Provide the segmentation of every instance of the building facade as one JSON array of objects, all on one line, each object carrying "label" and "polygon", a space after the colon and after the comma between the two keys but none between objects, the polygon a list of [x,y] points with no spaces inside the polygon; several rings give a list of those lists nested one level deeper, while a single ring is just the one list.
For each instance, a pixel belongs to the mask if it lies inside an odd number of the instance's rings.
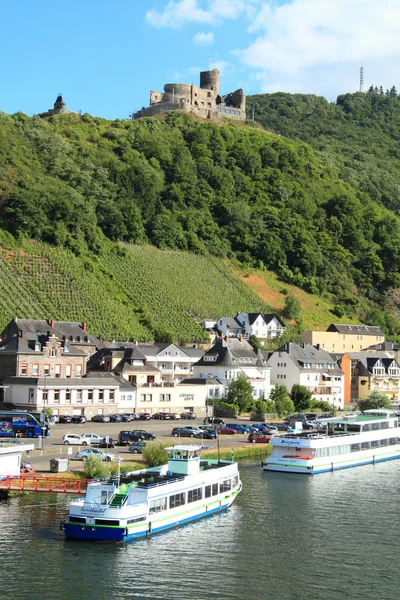
[{"label": "building facade", "polygon": [[397,408],[400,402],[400,364],[398,360],[389,356],[384,352],[347,352],[340,359],[341,367],[345,374],[345,395],[346,403],[354,403],[361,399],[367,398],[374,390],[385,396]]},{"label": "building facade", "polygon": [[317,345],[328,352],[336,353],[355,352],[365,349],[374,344],[383,343],[385,340],[385,335],[382,329],[377,326],[331,324],[328,328],[326,332],[314,331],[305,331],[303,334],[303,340],[304,344]]},{"label": "building facade", "polygon": [[311,392],[313,399],[329,402],[331,408],[344,409],[344,373],[336,362],[336,358],[331,355],[320,347],[307,344],[297,344],[289,342],[268,356],[268,362],[271,368],[271,378],[273,382],[285,386],[290,393],[293,385],[297,384],[305,387]]}]

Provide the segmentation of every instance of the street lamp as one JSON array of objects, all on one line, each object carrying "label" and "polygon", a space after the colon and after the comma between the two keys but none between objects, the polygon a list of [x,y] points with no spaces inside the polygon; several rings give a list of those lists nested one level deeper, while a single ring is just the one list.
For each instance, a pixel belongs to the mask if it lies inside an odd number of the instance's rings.
[{"label": "street lamp", "polygon": [[44,448],[44,444],[46,427],[46,414],[45,410],[46,406],[46,393],[47,395],[46,386],[46,382],[48,375],[46,372],[44,375],[43,397],[43,401],[42,420],[42,448]]}]

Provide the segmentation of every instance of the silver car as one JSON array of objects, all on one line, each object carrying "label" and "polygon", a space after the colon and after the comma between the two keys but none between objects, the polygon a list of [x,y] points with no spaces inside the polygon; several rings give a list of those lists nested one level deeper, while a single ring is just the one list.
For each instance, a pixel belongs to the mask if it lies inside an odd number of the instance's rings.
[{"label": "silver car", "polygon": [[99,449],[90,447],[80,451],[75,454],[75,460],[83,460],[91,456],[98,456],[104,461],[108,462],[115,460],[116,456],[113,454],[106,451],[103,451]]}]

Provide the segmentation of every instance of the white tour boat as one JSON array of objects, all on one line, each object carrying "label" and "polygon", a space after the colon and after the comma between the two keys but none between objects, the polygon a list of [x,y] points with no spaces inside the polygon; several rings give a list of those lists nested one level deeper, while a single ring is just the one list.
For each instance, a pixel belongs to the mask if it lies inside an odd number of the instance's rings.
[{"label": "white tour boat", "polygon": [[367,410],[361,415],[352,418],[328,419],[324,431],[272,437],[270,443],[272,447],[272,453],[262,464],[264,470],[307,474],[311,475],[329,471],[368,464],[393,459],[400,457],[400,434],[399,419],[393,411],[384,409]]},{"label": "white tour boat", "polygon": [[168,449],[168,464],[162,466],[135,471],[124,475],[91,481],[88,485],[86,495],[71,502],[68,516],[63,525],[66,537],[87,540],[120,542],[146,536],[173,528],[224,510],[230,506],[242,488],[237,462],[201,458],[201,445],[179,445]]}]

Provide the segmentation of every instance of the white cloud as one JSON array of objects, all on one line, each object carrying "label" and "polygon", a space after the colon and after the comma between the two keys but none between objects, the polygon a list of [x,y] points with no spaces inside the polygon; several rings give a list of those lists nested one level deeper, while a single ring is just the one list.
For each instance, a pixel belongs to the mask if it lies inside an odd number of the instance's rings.
[{"label": "white cloud", "polygon": [[370,58],[400,56],[398,37],[398,24],[400,20],[400,0],[380,0],[378,8],[375,0],[298,0],[294,0],[289,4],[277,5],[271,2],[265,2],[251,24],[249,31],[261,31],[260,35],[246,48],[235,52],[246,65],[257,69],[266,70],[281,74],[294,74],[305,69],[323,65],[366,61]]},{"label": "white cloud", "polygon": [[214,35],[212,32],[206,33],[202,32],[198,32],[193,38],[193,42],[196,44],[201,45],[208,45],[213,44],[214,40]]},{"label": "white cloud", "polygon": [[209,67],[212,71],[212,69],[218,69],[221,75],[225,74],[233,70],[233,66],[232,64],[228,62],[223,60],[218,60],[220,61],[211,61]]},{"label": "white cloud", "polygon": [[178,28],[188,23],[200,23],[212,25],[221,25],[225,19],[234,20],[244,14],[248,15],[252,14],[253,7],[259,4],[261,0],[174,0],[170,0],[162,10],[149,10],[144,17],[149,24],[159,28],[165,27]]}]

